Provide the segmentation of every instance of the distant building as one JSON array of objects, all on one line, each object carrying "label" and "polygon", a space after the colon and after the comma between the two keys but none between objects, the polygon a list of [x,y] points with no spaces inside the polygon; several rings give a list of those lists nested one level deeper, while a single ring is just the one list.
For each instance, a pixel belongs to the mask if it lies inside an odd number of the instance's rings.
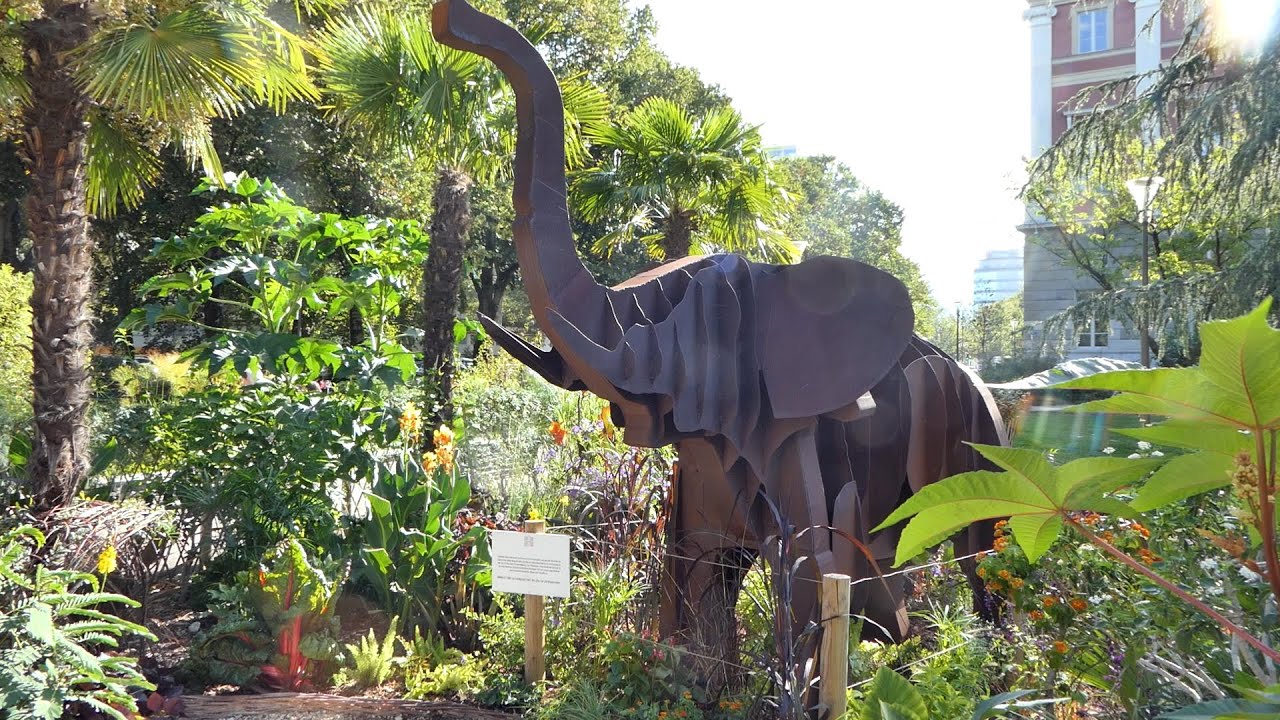
[{"label": "distant building", "polygon": [[793,145],[778,146],[767,148],[765,151],[769,158],[774,159],[782,159],[798,157],[797,147]]},{"label": "distant building", "polygon": [[[1031,158],[1039,155],[1073,124],[1083,111],[1064,107],[1082,89],[1107,81],[1153,71],[1174,54],[1183,39],[1185,10],[1162,10],[1162,0],[1027,0],[1029,7],[1024,13],[1031,31]],[[1071,305],[1099,287],[1045,248],[1061,230],[1028,208],[1025,221],[1018,229],[1025,234],[1023,302],[1025,320],[1034,326]],[[1066,348],[1068,357],[1103,356],[1126,360],[1138,360],[1140,353],[1139,342],[1118,324],[1101,317],[1078,331],[1075,346]],[[1141,240],[1134,238],[1135,252]]]},{"label": "distant building", "polygon": [[997,302],[1021,293],[1023,286],[1023,247],[1014,249],[990,251],[979,263],[974,272],[973,302],[975,306]]}]

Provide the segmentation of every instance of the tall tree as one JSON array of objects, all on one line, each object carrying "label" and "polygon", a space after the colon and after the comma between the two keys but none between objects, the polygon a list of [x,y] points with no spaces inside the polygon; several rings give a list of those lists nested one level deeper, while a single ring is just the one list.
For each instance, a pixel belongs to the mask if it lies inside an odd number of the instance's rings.
[{"label": "tall tree", "polygon": [[792,260],[796,249],[780,232],[789,198],[770,176],[771,164],[762,148],[758,128],[746,124],[739,113],[727,106],[696,117],[666,98],[650,98],[613,124],[588,126],[585,133],[604,158],[598,165],[575,174],[571,188],[576,208],[587,220],[607,222],[613,228],[598,244],[606,250],[636,239],[646,246],[654,258],[675,259],[691,254],[730,250],[769,260]]},{"label": "tall tree", "polygon": [[781,160],[778,164],[784,182],[794,199],[794,205],[783,231],[795,242],[804,244],[806,256],[829,255],[848,257],[879,267],[896,276],[907,285],[915,308],[917,333],[930,337],[934,329],[933,317],[938,311],[937,303],[917,264],[901,253],[901,228],[904,217],[902,209],[879,192],[862,184],[847,167],[829,155]]},{"label": "tall tree", "polygon": [[[430,225],[431,247],[423,268],[423,361],[431,376],[432,422],[448,422],[452,417],[455,333],[472,213],[472,192],[475,181],[489,181],[509,171],[504,161],[513,142],[514,116],[509,89],[495,68],[481,57],[439,45],[432,36],[429,16],[390,11],[357,9],[330,22],[318,37],[323,59],[319,76],[339,118],[351,127],[367,134],[378,148],[414,154],[436,174]],[[604,96],[585,85],[567,85],[564,92],[571,123],[604,119],[607,106]],[[569,159],[582,159],[583,151],[579,146]]]},{"label": "tall tree", "polygon": [[315,95],[306,75],[301,43],[268,17],[262,0],[229,4],[197,1],[96,3],[85,0],[29,0],[10,7],[0,29],[0,45],[19,48],[19,63],[0,63],[3,97],[21,102],[22,153],[31,176],[25,211],[33,242],[33,402],[35,432],[30,466],[37,507],[47,510],[69,500],[83,484],[91,464],[86,416],[90,397],[87,363],[90,349],[93,243],[87,227],[91,213],[113,211],[119,203],[134,204],[159,171],[156,149],[176,141],[213,176],[222,175],[209,130],[209,117],[233,116],[255,102],[282,109],[289,99]]}]

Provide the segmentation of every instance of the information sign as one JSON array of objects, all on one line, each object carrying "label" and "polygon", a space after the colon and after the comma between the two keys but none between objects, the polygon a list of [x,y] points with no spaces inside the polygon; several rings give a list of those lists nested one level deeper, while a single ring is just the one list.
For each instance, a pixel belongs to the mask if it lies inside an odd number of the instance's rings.
[{"label": "information sign", "polygon": [[501,531],[490,531],[492,567],[492,591],[565,598],[569,597],[570,581],[570,537],[566,535]]}]

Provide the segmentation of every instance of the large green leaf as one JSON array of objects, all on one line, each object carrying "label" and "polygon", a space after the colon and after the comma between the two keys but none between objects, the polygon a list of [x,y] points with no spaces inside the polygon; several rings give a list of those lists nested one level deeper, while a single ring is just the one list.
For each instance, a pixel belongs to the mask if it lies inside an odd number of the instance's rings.
[{"label": "large green leaf", "polygon": [[[905,678],[888,667],[881,667],[874,677],[867,691],[860,720],[890,720],[894,715],[908,720],[929,720],[927,708],[918,690]],[[887,707],[891,712],[885,712]]]},{"label": "large green leaf", "polygon": [[1203,347],[1200,363],[1204,376],[1224,394],[1247,407],[1254,427],[1275,427],[1280,424],[1280,331],[1269,327],[1267,320],[1272,300],[1268,297],[1251,313],[1234,319],[1203,323],[1200,328]]},{"label": "large green leaf", "polygon": [[1238,452],[1253,449],[1253,439],[1250,433],[1236,428],[1179,420],[1169,420],[1152,426],[1135,428],[1115,428],[1114,432],[1149,442],[1154,446],[1166,446],[1194,450],[1203,450],[1228,455],[1234,455]]},{"label": "large green leaf", "polygon": [[1062,518],[1056,514],[1013,515],[1009,520],[1009,525],[1018,544],[1023,550],[1029,561],[1034,563],[1049,549],[1061,532]]},{"label": "large green leaf", "polygon": [[1131,505],[1136,510],[1144,512],[1230,484],[1230,474],[1234,461],[1232,457],[1215,453],[1202,452],[1173,458],[1152,476],[1142,487]]},{"label": "large green leaf", "polygon": [[980,520],[1008,517],[1017,543],[1033,562],[1049,549],[1059,535],[1066,513],[1076,511],[1091,511],[1125,515],[1132,514],[1130,507],[1106,494],[1133,483],[1157,467],[1162,459],[1086,458],[1058,467],[1046,462],[1036,451],[974,444],[975,449],[1008,472],[976,471],[959,474],[925,487],[896,509],[875,531],[880,530],[912,517],[898,543],[895,565],[900,565],[960,529]]},{"label": "large green leaf", "polygon": [[1108,390],[1122,394],[1074,406],[1071,410],[1079,412],[1098,412],[1137,415],[1153,415],[1239,427],[1250,427],[1251,414],[1248,406],[1237,398],[1227,396],[1205,377],[1199,368],[1168,368],[1112,372],[1076,379],[1060,385],[1059,389],[1076,390]]},{"label": "large green leaf", "polygon": [[1255,703],[1237,699],[1226,699],[1197,704],[1158,716],[1162,719],[1175,720],[1264,720],[1273,720],[1280,716],[1280,705],[1274,704]]},{"label": "large green leaf", "polygon": [[898,545],[895,565],[900,565],[928,547],[942,541],[952,533],[979,520],[1029,514],[1052,515],[1057,509],[1044,491],[1017,474],[986,471],[975,471],[957,475],[927,486],[910,498],[885,520],[876,530],[891,526],[903,519],[915,516],[903,531]]}]

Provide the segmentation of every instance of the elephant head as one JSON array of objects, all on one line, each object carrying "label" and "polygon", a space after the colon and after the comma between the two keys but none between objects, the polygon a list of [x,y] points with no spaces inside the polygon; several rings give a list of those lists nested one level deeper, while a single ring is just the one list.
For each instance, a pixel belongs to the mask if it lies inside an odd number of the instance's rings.
[{"label": "elephant head", "polygon": [[563,103],[555,76],[534,47],[517,31],[460,0],[443,0],[433,8],[433,32],[440,43],[484,56],[494,62],[514,87],[517,109],[514,202],[516,218],[513,230],[522,276],[537,323],[550,340],[551,351],[539,349],[487,321],[486,325],[497,342],[553,383],[570,389],[587,389],[611,402],[632,445],[657,446],[693,435],[725,435],[740,449],[762,425],[776,419],[856,416],[867,409],[867,392],[891,369],[911,338],[914,318],[909,296],[903,284],[883,271],[852,260],[822,256],[790,267],[760,264],[729,255],[684,258],[670,262],[611,289],[597,283],[576,253],[568,214]]}]

